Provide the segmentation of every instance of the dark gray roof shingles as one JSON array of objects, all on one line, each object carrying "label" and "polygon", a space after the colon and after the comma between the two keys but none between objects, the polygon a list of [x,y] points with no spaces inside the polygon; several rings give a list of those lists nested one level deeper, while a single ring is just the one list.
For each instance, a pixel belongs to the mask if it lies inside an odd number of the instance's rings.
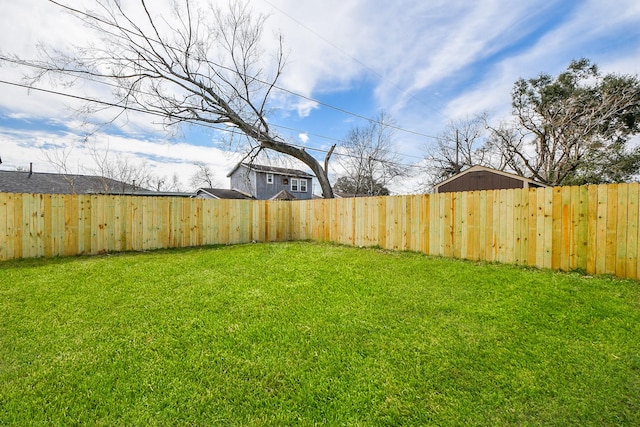
[{"label": "dark gray roof shingles", "polygon": [[22,171],[0,171],[0,192],[13,193],[52,194],[133,194],[137,189],[128,184],[107,178],[97,176],[83,175],[71,175]]},{"label": "dark gray roof shingles", "polygon": [[233,189],[206,188],[202,188],[197,191],[203,191],[211,195],[220,199],[253,199],[253,197]]}]

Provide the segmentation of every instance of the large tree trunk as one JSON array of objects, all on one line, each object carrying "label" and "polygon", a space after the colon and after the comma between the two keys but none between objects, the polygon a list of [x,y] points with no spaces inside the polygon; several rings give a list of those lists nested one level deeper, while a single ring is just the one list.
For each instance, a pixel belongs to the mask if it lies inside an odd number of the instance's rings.
[{"label": "large tree trunk", "polygon": [[[233,121],[240,129],[244,134],[259,142],[261,147],[291,156],[301,161],[310,168],[318,180],[322,191],[323,198],[334,198],[333,190],[328,178],[327,170],[326,172],[317,160],[303,149],[300,149],[289,144],[278,141],[269,135],[262,132],[238,118],[239,119]],[[235,119],[235,115],[230,118]]]}]

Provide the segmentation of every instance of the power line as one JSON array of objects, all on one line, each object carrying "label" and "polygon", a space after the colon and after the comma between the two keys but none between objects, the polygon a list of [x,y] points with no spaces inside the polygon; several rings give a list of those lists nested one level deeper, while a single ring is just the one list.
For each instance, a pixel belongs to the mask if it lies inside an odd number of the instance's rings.
[{"label": "power line", "polygon": [[[299,129],[271,123],[270,126],[306,134],[320,138],[337,142],[343,142],[343,140],[333,137],[318,134]],[[377,123],[389,128],[401,130],[406,132],[424,136],[428,136],[385,123],[366,118],[345,110],[341,110],[345,113]],[[84,75],[79,78],[84,80],[116,88],[119,87],[114,84],[107,81],[94,78],[90,75]],[[0,59],[14,64],[26,66],[34,68],[38,68],[38,66],[30,63],[3,57],[0,57]],[[78,99],[113,107],[124,108],[122,105],[104,102],[89,98],[78,97]],[[143,112],[151,114],[152,111],[130,107],[129,110]],[[23,85],[17,85],[30,89],[45,91],[45,89],[39,89],[31,86]],[[78,77],[72,72],[64,71],[57,71],[62,74],[68,74],[74,77]],[[142,91],[138,89],[134,92],[146,95],[154,96],[147,92]],[[421,158],[403,153],[391,153],[408,157]],[[168,115],[164,113],[155,113],[155,115],[165,118]],[[215,129],[223,131],[229,131],[226,129],[220,128],[213,126],[206,126]],[[293,95],[302,97],[313,101],[313,99],[305,97],[301,95],[290,92]],[[188,122],[190,123],[205,126],[205,124],[201,122]],[[60,92],[56,92],[52,91],[51,93],[62,95],[68,95]],[[329,107],[340,110],[338,107],[334,107],[327,104]],[[175,116],[175,118],[185,120],[182,118]],[[437,139],[438,137],[431,136],[431,138]],[[70,98],[76,95],[69,95]]]},{"label": "power line", "polygon": [[[389,128],[427,138],[432,139],[438,139],[437,136],[430,135],[400,127],[392,124],[384,123],[379,121],[347,110],[324,102],[259,79],[255,77],[254,81],[270,86],[277,90],[303,99],[348,115],[376,124],[383,125]],[[98,16],[89,13],[58,2],[53,0],[48,0],[52,3],[71,12],[82,15],[86,17],[129,34],[139,37],[141,34],[109,21],[103,19]],[[172,50],[184,53],[181,49],[175,47],[162,40],[158,40],[152,37],[144,36],[147,41],[152,41]],[[22,61],[17,61],[1,56],[0,59],[22,65],[26,65],[34,67],[35,65]],[[237,70],[209,60],[211,64],[228,71],[237,72]],[[111,34],[116,37],[121,37],[116,34]],[[357,61],[357,59],[351,58]]]},{"label": "power line", "polygon": [[[128,111],[132,111],[164,118],[172,115],[147,110],[130,106],[125,106],[110,102],[95,99],[73,94],[48,89],[40,88],[20,83],[11,82],[4,80],[0,80],[0,84],[4,84],[50,94],[98,104],[110,107],[114,107]],[[230,133],[235,133],[234,130],[218,127],[211,124],[194,121],[182,120],[186,123],[193,125]],[[295,143],[288,142],[288,144],[302,149],[320,152],[327,154],[329,150],[317,148]],[[378,160],[378,161],[405,167],[410,168],[420,166],[396,162]],[[355,158],[359,158],[358,156],[347,153],[334,152],[336,156]],[[283,126],[272,124],[271,126],[287,128]],[[328,139],[334,139],[329,137],[324,137]],[[417,156],[406,156],[418,158]],[[390,153],[393,154],[401,154],[399,153]],[[291,128],[286,129],[295,130]]]},{"label": "power line", "polygon": [[[182,122],[214,129],[220,131],[233,133],[234,131],[190,120],[190,119],[161,112],[157,112],[89,98],[25,85],[2,81],[4,83],[58,95],[65,96],[97,104],[154,115],[164,118],[174,118]],[[273,88],[292,95],[358,118],[374,123],[383,125],[389,128],[429,138],[438,139],[436,137],[385,123],[351,112],[347,110],[289,90],[273,84]],[[147,41],[161,44],[167,48],[176,51],[181,50],[162,41],[143,35],[124,27],[91,14],[51,0],[49,1],[67,10],[111,27],[115,27],[120,31],[130,34],[136,37],[145,37]],[[78,75],[71,70],[60,70],[61,73],[67,73],[85,80],[107,85],[116,86],[102,80],[91,79],[89,75]],[[325,139],[342,142],[338,139],[276,124],[272,124],[272,126],[304,133]],[[1,60],[25,66],[38,67],[38,65],[32,62],[4,57],[0,57]],[[233,72],[238,71],[212,61],[211,64]],[[420,157],[397,153],[391,153],[411,157],[418,158]],[[116,33],[110,33],[115,37],[124,37]],[[267,82],[256,80],[261,83],[268,84]],[[302,146],[310,150],[314,148]],[[136,92],[144,94],[141,90]],[[335,153],[339,155],[346,155],[341,153]]]}]

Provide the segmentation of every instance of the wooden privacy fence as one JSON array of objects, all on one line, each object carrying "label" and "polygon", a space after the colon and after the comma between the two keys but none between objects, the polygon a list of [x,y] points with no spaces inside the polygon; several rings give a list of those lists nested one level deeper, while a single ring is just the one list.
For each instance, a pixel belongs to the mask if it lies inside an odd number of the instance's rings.
[{"label": "wooden privacy fence", "polygon": [[638,234],[640,185],[632,184],[485,191],[423,195],[299,201],[253,201],[124,196],[0,194],[0,259],[84,254],[261,241],[318,240],[361,246],[376,246],[389,249],[418,251],[432,255],[509,263],[564,270],[581,269],[589,273],[609,274],[636,279],[640,277]]}]

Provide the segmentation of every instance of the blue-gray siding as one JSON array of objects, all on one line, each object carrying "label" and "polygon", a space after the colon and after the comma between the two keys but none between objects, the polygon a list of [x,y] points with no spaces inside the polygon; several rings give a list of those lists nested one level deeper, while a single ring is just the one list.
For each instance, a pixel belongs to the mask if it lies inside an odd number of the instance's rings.
[{"label": "blue-gray siding", "polygon": [[[273,173],[273,183],[267,183],[267,173],[250,170],[243,166],[241,166],[234,171],[230,178],[231,188],[253,195],[257,199],[264,200],[269,199],[285,189],[299,199],[312,199],[312,178],[302,178]],[[300,185],[298,185],[298,191],[292,191],[292,180],[299,180],[304,179],[307,187],[305,192],[300,191]]]}]

